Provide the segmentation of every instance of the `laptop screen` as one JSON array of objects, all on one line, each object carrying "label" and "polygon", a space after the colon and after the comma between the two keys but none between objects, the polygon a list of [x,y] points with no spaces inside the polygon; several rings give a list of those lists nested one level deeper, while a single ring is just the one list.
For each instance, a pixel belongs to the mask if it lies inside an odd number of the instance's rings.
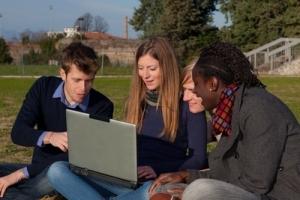
[{"label": "laptop screen", "polygon": [[137,155],[136,132],[136,127],[135,125],[111,119],[107,120],[96,119],[92,116],[88,114],[67,109],[66,113],[67,121],[67,127],[69,152],[69,161],[71,165],[83,169],[86,173],[93,172],[90,174],[97,174],[114,179],[118,179],[123,182],[127,181],[131,183],[129,185],[137,183]]}]

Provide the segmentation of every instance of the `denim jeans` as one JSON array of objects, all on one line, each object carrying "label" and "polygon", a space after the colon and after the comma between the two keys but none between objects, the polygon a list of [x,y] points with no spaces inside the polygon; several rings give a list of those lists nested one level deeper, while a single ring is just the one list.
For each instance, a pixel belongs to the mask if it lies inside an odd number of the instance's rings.
[{"label": "denim jeans", "polygon": [[230,200],[258,200],[262,199],[258,196],[239,187],[232,184],[217,180],[213,179],[197,179],[189,185],[188,185],[184,191],[182,199],[185,200],[225,200],[223,199]]},{"label": "denim jeans", "polygon": [[[43,196],[49,194],[50,194],[54,191],[49,182],[46,175],[48,169],[46,169],[38,175],[34,177],[27,179],[24,180],[16,184],[9,187],[6,191],[3,199],[11,200],[12,199],[17,200],[38,199]],[[2,177],[7,175],[26,166],[25,164],[1,164],[0,167],[0,176]]]},{"label": "denim jeans", "polygon": [[151,181],[146,182],[141,186],[135,190],[101,180],[94,177],[88,176],[80,176],[73,173],[70,169],[68,163],[63,161],[59,161],[51,165],[48,171],[48,178],[50,182],[55,189],[66,198],[72,200],[83,200],[87,199],[91,200],[108,199],[124,200],[131,199],[149,199],[148,194],[148,190],[151,185]]}]

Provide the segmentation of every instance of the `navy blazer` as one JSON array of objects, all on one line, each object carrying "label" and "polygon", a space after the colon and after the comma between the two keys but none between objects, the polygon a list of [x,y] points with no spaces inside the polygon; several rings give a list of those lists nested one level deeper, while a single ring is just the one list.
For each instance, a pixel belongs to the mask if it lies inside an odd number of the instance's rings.
[{"label": "navy blazer", "polygon": [[[62,79],[55,77],[40,77],[33,85],[27,94],[12,129],[11,134],[12,141],[16,144],[28,147],[34,147],[33,155],[31,164],[27,166],[28,172],[30,176],[35,176],[51,164],[56,161],[64,160],[67,161],[68,157],[66,153],[51,145],[47,145],[40,147],[36,145],[39,138],[44,131],[50,131],[61,132],[66,131],[66,105],[61,102],[60,98],[53,98],[53,95],[58,86],[62,81]],[[112,118],[113,112],[113,104],[107,97],[91,88],[89,101],[87,110],[85,112],[92,114],[100,115]],[[76,110],[81,111],[79,107],[77,106]]]}]

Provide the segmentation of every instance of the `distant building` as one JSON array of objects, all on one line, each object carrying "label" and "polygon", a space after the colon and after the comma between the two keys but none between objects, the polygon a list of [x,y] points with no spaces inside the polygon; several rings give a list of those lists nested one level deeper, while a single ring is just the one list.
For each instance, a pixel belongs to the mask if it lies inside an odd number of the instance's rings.
[{"label": "distant building", "polygon": [[97,32],[85,32],[84,36],[85,36],[86,40],[83,41],[88,45],[93,47],[98,55],[98,56],[105,55],[107,56],[112,64],[129,65],[133,65],[135,60],[135,51],[138,45],[139,41],[139,40],[128,39],[124,39],[124,38],[111,35],[107,33]]},{"label": "distant building", "polygon": [[76,36],[81,34],[79,30],[79,26],[74,26],[76,27],[65,27],[63,32],[57,32],[51,31],[47,32],[47,36],[50,37],[56,37],[57,35],[61,35],[61,34],[65,35],[66,38],[72,38]]},{"label": "distant building", "polygon": [[47,34],[48,37],[55,37],[61,34],[64,34],[64,32],[60,32],[48,31]]},{"label": "distant building", "polygon": [[[78,30],[78,26],[73,28],[64,28],[64,32],[47,32],[48,37],[55,37],[62,33],[65,37],[60,39],[55,45],[58,50],[62,49],[69,44],[74,41],[74,36],[82,34],[80,40],[85,44],[94,48],[98,56],[101,58],[104,56],[108,58],[110,63],[114,65],[119,65],[124,66],[133,65],[135,60],[135,51],[140,41],[136,39],[126,39],[106,33],[98,32],[85,32],[83,33]],[[38,44],[32,44],[22,45],[22,43],[11,43],[7,46],[9,46],[11,55],[13,58],[15,64],[19,64],[23,63],[23,55],[28,54],[32,48],[35,52],[42,52]],[[48,65],[55,65],[60,64],[55,60],[49,60]]]},{"label": "distant building", "polygon": [[79,31],[79,26],[74,26],[76,27],[68,27],[64,28],[64,33],[66,34],[66,38],[73,38],[73,37],[81,34]]},{"label": "distant building", "polygon": [[41,50],[39,46],[40,45],[34,44],[29,44],[23,45],[22,43],[16,42],[10,42],[8,43],[7,43],[10,50],[10,54],[13,59],[13,64],[23,64],[23,57],[24,55],[29,53],[31,49],[35,52],[40,54]]}]

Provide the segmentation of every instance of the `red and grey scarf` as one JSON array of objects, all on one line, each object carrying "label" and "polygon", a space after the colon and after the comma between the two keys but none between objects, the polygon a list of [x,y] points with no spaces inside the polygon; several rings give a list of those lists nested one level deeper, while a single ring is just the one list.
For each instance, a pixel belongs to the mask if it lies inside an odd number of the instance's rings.
[{"label": "red and grey scarf", "polygon": [[216,108],[216,110],[213,116],[212,117],[212,124],[215,134],[216,135],[223,134],[227,136],[231,135],[231,126],[232,110],[234,102],[234,94],[238,87],[237,85],[233,83],[226,87],[223,91],[221,95],[220,100]]}]

